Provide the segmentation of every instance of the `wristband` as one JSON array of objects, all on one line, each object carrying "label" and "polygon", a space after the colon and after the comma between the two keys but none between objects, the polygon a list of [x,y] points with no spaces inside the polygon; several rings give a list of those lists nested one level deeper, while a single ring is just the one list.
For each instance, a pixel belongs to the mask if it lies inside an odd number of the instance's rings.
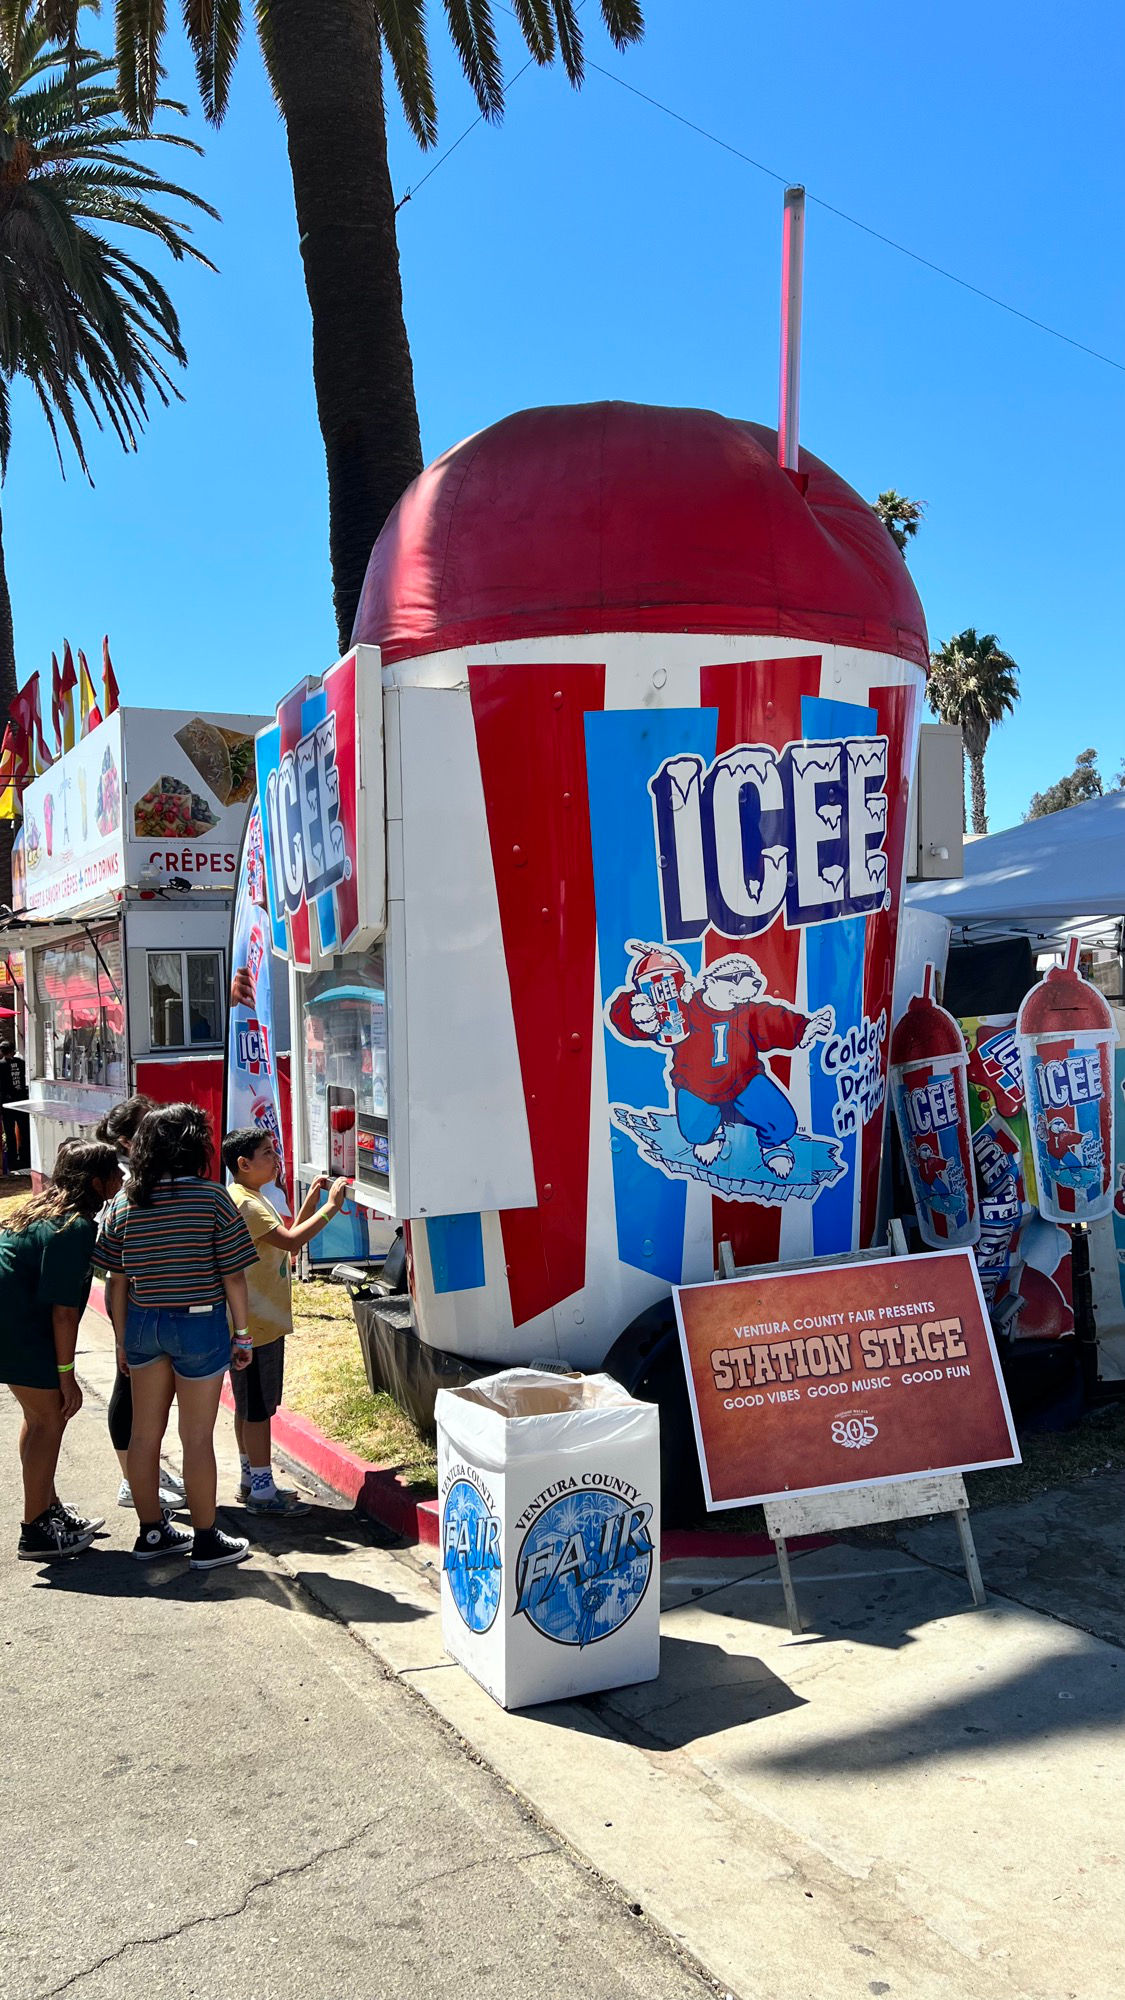
[{"label": "wristband", "polygon": [[252,1339],[248,1329],[236,1329],[233,1336],[233,1344],[243,1346],[252,1346]]},{"label": "wristband", "polygon": [[74,1372],[75,1364],[73,1361],[69,1363],[56,1363],[57,1373]]}]

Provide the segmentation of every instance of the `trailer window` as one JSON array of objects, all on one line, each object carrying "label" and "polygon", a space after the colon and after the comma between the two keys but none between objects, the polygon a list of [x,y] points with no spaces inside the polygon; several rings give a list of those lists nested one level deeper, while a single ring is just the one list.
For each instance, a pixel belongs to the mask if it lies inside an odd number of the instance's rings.
[{"label": "trailer window", "polygon": [[125,1085],[125,1051],[122,959],[118,929],[113,927],[80,934],[36,953],[37,1002],[43,1038],[43,1075],[57,1080],[108,1087]]},{"label": "trailer window", "polygon": [[221,1044],[223,1033],[222,980],[222,954],[207,952],[156,951],[148,952],[148,980],[151,1048],[164,1049]]}]

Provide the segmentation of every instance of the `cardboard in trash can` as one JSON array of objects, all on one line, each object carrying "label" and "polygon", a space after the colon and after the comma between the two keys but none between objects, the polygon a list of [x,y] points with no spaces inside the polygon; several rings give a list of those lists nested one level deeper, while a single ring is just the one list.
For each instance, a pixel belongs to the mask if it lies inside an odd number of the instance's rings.
[{"label": "cardboard in trash can", "polygon": [[573,1376],[516,1367],[461,1389],[439,1391],[436,1401],[442,1564],[442,1628],[445,1647],[505,1708],[516,1708],[652,1679],[659,1673],[659,1423],[657,1406],[637,1401],[607,1375]]}]

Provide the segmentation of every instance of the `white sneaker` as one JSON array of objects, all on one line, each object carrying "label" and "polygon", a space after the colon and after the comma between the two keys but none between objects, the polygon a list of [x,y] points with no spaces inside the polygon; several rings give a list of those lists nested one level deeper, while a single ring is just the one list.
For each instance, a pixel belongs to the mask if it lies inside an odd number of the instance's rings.
[{"label": "white sneaker", "polygon": [[[167,1473],[162,1467],[158,1489],[161,1508],[173,1512],[182,1509],[186,1502],[186,1489],[177,1475]],[[127,1478],[122,1478],[118,1490],[117,1503],[120,1508],[134,1508],[134,1503],[130,1484]]]}]

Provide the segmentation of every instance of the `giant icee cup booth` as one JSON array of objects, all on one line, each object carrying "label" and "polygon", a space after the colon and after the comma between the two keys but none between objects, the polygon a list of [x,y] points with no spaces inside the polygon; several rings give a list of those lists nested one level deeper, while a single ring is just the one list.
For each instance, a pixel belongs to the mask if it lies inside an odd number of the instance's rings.
[{"label": "giant icee cup booth", "polygon": [[410,1306],[398,1318],[436,1385],[450,1370],[554,1359],[588,1370],[610,1361],[622,1378],[671,1316],[670,1286],[711,1277],[724,1238],[741,1265],[848,1252],[871,1243],[876,1227],[896,945],[912,772],[928,652],[923,613],[904,561],[871,507],[830,468],[803,452],[799,474],[779,466],[774,431],[706,411],[612,403],[523,411],[458,445],[429,467],[404,495],[373,550],[347,659],[288,698],[258,745],[275,939],[296,968],[298,1154],[354,1172],[358,1199],[405,1225]]}]

